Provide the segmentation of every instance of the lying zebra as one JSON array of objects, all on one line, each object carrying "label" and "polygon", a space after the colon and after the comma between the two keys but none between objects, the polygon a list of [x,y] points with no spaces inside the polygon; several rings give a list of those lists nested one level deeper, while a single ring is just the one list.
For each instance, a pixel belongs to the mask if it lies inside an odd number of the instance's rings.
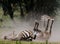
[{"label": "lying zebra", "polygon": [[[10,37],[9,36],[4,36],[4,38],[5,40],[24,40],[24,41],[32,41],[32,39],[35,39],[36,38],[36,35],[33,34],[33,32],[29,30],[25,30],[16,35],[15,36],[14,35]],[[13,36],[14,36],[14,37]]]},{"label": "lying zebra", "polygon": [[35,25],[33,31],[29,30],[25,30],[21,32],[18,34],[14,34],[14,33],[13,31],[13,35],[14,36],[10,37],[12,35],[8,36],[10,35],[7,36],[4,36],[4,39],[7,40],[19,40],[32,41],[34,39],[36,39],[36,35],[38,30],[38,27],[39,23],[37,22],[35,22]]}]

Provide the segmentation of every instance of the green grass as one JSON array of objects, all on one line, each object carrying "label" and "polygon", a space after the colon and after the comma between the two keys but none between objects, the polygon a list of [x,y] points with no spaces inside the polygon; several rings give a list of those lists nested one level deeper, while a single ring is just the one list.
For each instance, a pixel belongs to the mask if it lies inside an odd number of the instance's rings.
[{"label": "green grass", "polygon": [[[12,41],[4,40],[0,40],[0,44],[47,44],[45,42],[33,42],[21,41]],[[60,43],[56,42],[51,43],[49,42],[48,44],[60,44]]]}]

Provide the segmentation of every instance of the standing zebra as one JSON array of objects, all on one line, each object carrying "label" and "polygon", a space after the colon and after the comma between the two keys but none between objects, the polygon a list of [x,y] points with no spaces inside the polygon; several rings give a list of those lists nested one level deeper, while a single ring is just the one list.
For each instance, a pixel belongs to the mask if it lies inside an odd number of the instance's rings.
[{"label": "standing zebra", "polygon": [[38,31],[37,35],[36,35],[38,39],[43,40],[48,40],[49,39],[51,35],[52,27],[54,20],[55,19],[48,19],[47,24],[45,31],[40,32]]}]

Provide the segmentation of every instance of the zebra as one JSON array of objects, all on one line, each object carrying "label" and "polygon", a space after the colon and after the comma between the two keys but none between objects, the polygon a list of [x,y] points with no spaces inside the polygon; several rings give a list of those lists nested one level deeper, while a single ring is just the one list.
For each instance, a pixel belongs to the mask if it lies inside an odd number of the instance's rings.
[{"label": "zebra", "polygon": [[[7,40],[17,40],[20,41],[18,40],[23,41],[21,40],[28,41],[32,41],[32,39],[36,39],[36,34],[35,36],[31,30],[25,30],[21,32],[14,37],[10,37],[9,39],[9,36],[4,36],[4,39]],[[13,34],[13,36],[14,36],[14,35]]]},{"label": "zebra", "polygon": [[35,40],[36,39],[36,35],[38,31],[40,32],[40,29],[39,31],[38,29],[39,23],[37,22],[35,22],[35,25],[33,31],[29,30],[25,30],[20,32],[21,33],[16,34],[15,35],[13,31],[13,36],[16,36],[14,37],[9,38],[8,36],[4,36],[5,41],[6,39],[11,40],[23,40],[32,41],[34,39]]},{"label": "zebra", "polygon": [[38,32],[36,36],[36,40],[38,37],[38,39],[43,40],[48,40],[50,38],[52,31],[52,27],[54,20],[55,19],[50,19],[52,18],[48,19],[46,29],[45,27],[45,31],[42,31],[38,30]]}]

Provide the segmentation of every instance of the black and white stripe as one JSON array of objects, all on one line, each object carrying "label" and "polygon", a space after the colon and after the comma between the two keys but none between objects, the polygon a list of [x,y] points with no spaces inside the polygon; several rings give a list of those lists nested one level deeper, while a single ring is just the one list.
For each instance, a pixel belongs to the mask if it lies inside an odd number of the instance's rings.
[{"label": "black and white stripe", "polygon": [[21,32],[21,36],[22,35],[20,39],[21,40],[29,40],[27,41],[31,40],[32,42],[32,40],[34,36],[33,37],[33,32],[29,30],[25,30]]},{"label": "black and white stripe", "polygon": [[28,33],[25,29],[25,31],[22,31],[23,36],[24,38],[28,38],[30,36],[29,33],[29,31]]}]

